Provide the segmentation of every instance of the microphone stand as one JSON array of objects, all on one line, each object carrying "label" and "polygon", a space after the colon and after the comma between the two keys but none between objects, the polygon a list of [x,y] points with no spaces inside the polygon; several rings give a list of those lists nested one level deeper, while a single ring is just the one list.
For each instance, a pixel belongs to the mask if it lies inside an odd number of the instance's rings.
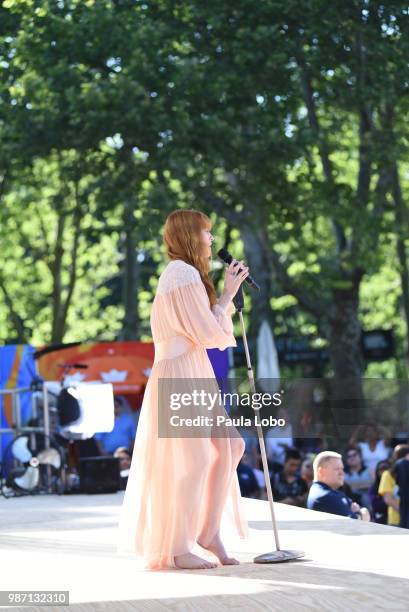
[{"label": "microphone stand", "polygon": [[[292,550],[284,550],[280,549],[278,530],[275,516],[272,490],[266,452],[262,428],[259,422],[256,422],[256,426],[261,453],[265,481],[267,494],[270,510],[276,550],[256,556],[253,560],[256,563],[272,563],[283,562],[298,559],[305,556],[304,551]],[[239,315],[246,358],[247,366],[247,372],[252,394],[256,392],[254,376],[248,346],[243,316],[244,300],[242,285],[240,285],[239,289],[232,300]]]}]

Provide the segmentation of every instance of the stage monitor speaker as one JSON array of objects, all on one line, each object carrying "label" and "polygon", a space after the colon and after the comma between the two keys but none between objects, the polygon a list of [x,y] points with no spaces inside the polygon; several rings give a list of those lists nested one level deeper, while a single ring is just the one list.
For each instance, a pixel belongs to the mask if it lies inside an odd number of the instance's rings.
[{"label": "stage monitor speaker", "polygon": [[103,457],[94,457],[80,458],[79,463],[80,492],[92,494],[103,493],[114,493],[120,490],[121,484],[119,460],[118,458],[102,456]]}]

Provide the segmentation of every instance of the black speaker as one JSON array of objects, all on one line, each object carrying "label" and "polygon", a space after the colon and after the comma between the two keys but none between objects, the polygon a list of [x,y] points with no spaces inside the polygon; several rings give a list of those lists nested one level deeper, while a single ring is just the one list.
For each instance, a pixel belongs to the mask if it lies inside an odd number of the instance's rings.
[{"label": "black speaker", "polygon": [[109,457],[103,456],[101,457],[94,457],[80,458],[79,462],[80,492],[89,494],[104,493],[114,493],[120,490],[121,486],[119,459],[114,457]]}]

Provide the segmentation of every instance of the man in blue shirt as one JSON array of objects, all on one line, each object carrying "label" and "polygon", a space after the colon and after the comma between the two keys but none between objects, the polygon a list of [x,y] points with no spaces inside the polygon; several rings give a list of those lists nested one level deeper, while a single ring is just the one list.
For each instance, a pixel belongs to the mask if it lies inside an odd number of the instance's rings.
[{"label": "man in blue shirt", "polygon": [[347,497],[343,491],[339,490],[344,484],[344,469],[342,460],[342,456],[338,453],[330,451],[323,451],[316,456],[313,463],[314,479],[309,492],[307,502],[307,508],[310,509],[368,521],[370,520],[370,516],[369,511]]},{"label": "man in blue shirt", "polygon": [[97,433],[94,437],[97,441],[101,454],[112,454],[120,447],[124,447],[132,452],[137,426],[136,420],[131,412],[126,412],[122,403],[118,397],[115,397],[114,403],[115,409],[115,420],[112,432]]}]

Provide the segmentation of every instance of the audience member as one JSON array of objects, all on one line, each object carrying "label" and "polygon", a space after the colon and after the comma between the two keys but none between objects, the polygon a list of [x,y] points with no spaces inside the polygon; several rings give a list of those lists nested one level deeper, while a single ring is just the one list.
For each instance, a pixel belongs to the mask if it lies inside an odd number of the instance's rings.
[{"label": "audience member", "polygon": [[271,480],[273,495],[276,501],[290,505],[301,506],[305,506],[308,492],[308,488],[305,482],[298,473],[301,465],[301,455],[299,451],[295,449],[288,449],[285,456],[284,467],[280,472],[276,472]]},{"label": "audience member", "polygon": [[388,517],[387,521],[388,525],[399,526],[400,524],[399,499],[398,487],[395,478],[395,466],[398,460],[405,457],[409,452],[409,445],[405,444],[400,444],[394,448],[391,459],[391,467],[383,472],[381,478],[378,491],[383,498],[388,508]]},{"label": "audience member", "polygon": [[132,450],[134,442],[137,427],[135,418],[131,409],[126,402],[121,396],[116,396],[114,402],[114,413],[115,417],[114,426],[111,432],[96,433],[94,437],[98,444],[101,454],[111,454],[119,447],[124,447]]},{"label": "audience member", "polygon": [[352,501],[344,492],[337,490],[344,484],[344,471],[342,457],[339,453],[328,451],[323,451],[316,456],[313,463],[314,477],[314,481],[311,486],[308,496],[307,505],[309,509],[336,514],[353,518],[359,518],[366,521],[370,521],[370,514],[367,508],[363,507]]},{"label": "audience member", "polygon": [[317,454],[323,450],[323,440],[321,436],[322,430],[314,420],[313,412],[310,410],[305,410],[301,415],[298,424],[295,438],[294,439],[294,446],[304,454],[310,453]]},{"label": "audience member", "polygon": [[374,478],[377,463],[382,460],[388,459],[391,453],[389,438],[385,432],[381,430],[377,423],[370,421],[364,426],[359,428],[351,438],[350,443],[354,445],[356,444],[360,447],[362,456],[362,461],[371,472]]},{"label": "audience member", "polygon": [[278,427],[273,427],[267,431],[265,442],[267,457],[273,462],[278,463],[283,466],[285,459],[286,450],[294,447],[293,433],[293,429],[290,422],[289,413],[285,408],[281,407],[277,414],[277,419],[282,419],[285,421],[285,425]]},{"label": "audience member", "polygon": [[119,459],[119,463],[121,483],[121,489],[125,490],[131,464],[132,455],[130,451],[125,447],[118,447],[113,454],[114,457]]},{"label": "audience member", "polygon": [[[257,451],[257,461],[256,466],[254,469],[254,473],[256,477],[258,484],[260,488],[260,499],[267,499],[266,486],[263,467],[261,453],[259,445]],[[284,468],[282,465],[276,462],[272,461],[267,458],[268,469],[270,478],[270,482],[275,473],[280,471]]]},{"label": "audience member", "polygon": [[383,472],[388,469],[390,465],[388,461],[379,461],[376,467],[375,476],[375,480],[368,491],[368,495],[370,500],[371,514],[373,521],[380,524],[387,524],[387,520],[388,508],[384,500],[382,495],[380,495],[378,491],[381,478]]},{"label": "audience member", "polygon": [[362,461],[362,455],[361,448],[356,445],[349,445],[346,451],[345,456],[346,465],[345,470],[345,482],[350,486],[353,493],[353,499],[370,510],[370,500],[368,494],[369,489],[374,480],[374,478],[371,472]]},{"label": "audience member", "polygon": [[241,460],[238,465],[237,470],[238,477],[241,494],[245,497],[255,498],[259,497],[260,489],[259,484],[253,469],[250,462],[251,460],[247,452],[245,452]]},{"label": "audience member", "polygon": [[395,479],[399,488],[400,508],[400,526],[409,530],[409,453],[397,461],[394,470]]},{"label": "audience member", "polygon": [[313,480],[313,471],[312,458],[311,458],[306,457],[302,463],[301,468],[301,472],[300,474],[302,479],[305,481],[308,488],[309,489],[312,484]]},{"label": "audience member", "polygon": [[114,451],[113,456],[119,459],[120,470],[124,472],[123,477],[128,475],[131,464],[132,455],[130,451],[125,447],[119,447]]}]

